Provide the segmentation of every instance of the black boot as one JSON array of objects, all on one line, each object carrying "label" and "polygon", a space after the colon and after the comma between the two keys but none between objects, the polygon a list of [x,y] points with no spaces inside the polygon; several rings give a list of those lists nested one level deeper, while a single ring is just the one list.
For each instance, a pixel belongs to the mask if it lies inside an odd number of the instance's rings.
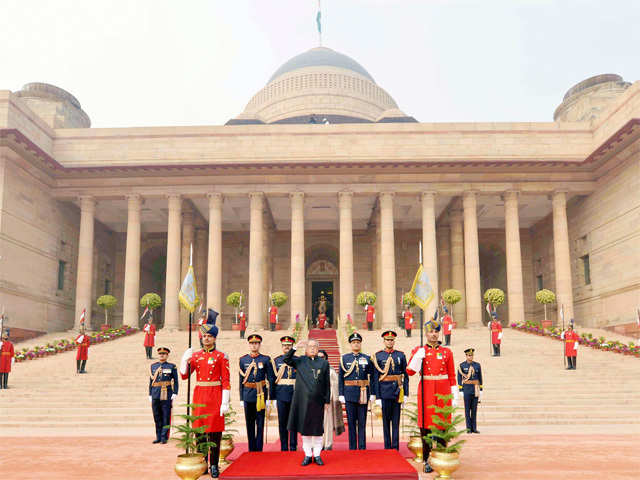
[{"label": "black boot", "polygon": [[312,462],[312,457],[308,456],[305,456],[301,464],[303,466],[307,466],[311,464]]},{"label": "black boot", "polygon": [[87,360],[83,360],[81,361],[80,372],[78,373],[84,374],[86,373],[85,368]]},{"label": "black boot", "polygon": [[425,462],[424,471],[424,473],[429,473],[433,472],[433,470],[428,463],[429,462]]},{"label": "black boot", "polygon": [[76,361],[77,367],[77,372],[75,373],[80,373],[81,361],[82,360],[78,360]]},{"label": "black boot", "polygon": [[6,372],[4,374],[4,389],[8,389],[8,378],[9,374],[10,373]]},{"label": "black boot", "polygon": [[213,478],[218,478],[219,476],[219,469],[217,465],[211,465],[209,469],[210,475]]}]

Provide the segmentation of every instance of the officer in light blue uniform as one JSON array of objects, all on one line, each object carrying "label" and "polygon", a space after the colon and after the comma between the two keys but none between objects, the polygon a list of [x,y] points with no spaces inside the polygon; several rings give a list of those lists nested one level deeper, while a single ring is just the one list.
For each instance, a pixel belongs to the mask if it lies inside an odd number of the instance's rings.
[{"label": "officer in light blue uniform", "polygon": [[159,356],[159,361],[154,363],[150,367],[149,392],[149,398],[152,408],[156,431],[156,438],[152,443],[156,444],[159,443],[166,444],[168,440],[171,417],[172,402],[177,396],[179,387],[178,376],[176,365],[167,361],[170,350],[165,347],[160,347],[156,350]]},{"label": "officer in light blue uniform", "polygon": [[239,362],[240,369],[239,378],[239,391],[241,403],[244,409],[249,451],[263,451],[263,441],[266,403],[273,388],[266,388],[274,384],[275,378],[270,357],[259,352],[262,340],[261,336],[257,334],[250,334],[247,339],[250,349],[250,353],[240,357]]},{"label": "officer in light blue uniform", "polygon": [[457,375],[457,382],[460,390],[463,394],[465,409],[465,414],[467,433],[480,433],[477,429],[477,409],[481,396],[483,387],[481,365],[474,361],[474,348],[469,348],[464,351],[467,360],[459,364]]},{"label": "officer in light blue uniform", "polygon": [[390,329],[382,333],[385,348],[377,352],[372,358],[373,365],[374,389],[377,404],[382,407],[382,417],[384,441],[384,449],[399,449],[399,431],[401,411],[401,407],[409,391],[409,380],[406,374],[407,361],[404,352],[393,349],[397,333]]},{"label": "officer in light blue uniform", "polygon": [[339,397],[341,402],[345,404],[348,422],[349,450],[366,449],[366,425],[368,402],[375,399],[372,388],[373,374],[373,367],[371,359],[368,355],[361,353],[362,336],[355,331],[348,339],[353,351],[342,356],[340,364],[339,383]]},{"label": "officer in light blue uniform", "polygon": [[273,388],[273,392],[271,398],[275,401],[278,414],[279,429],[279,433],[281,445],[281,451],[295,451],[297,448],[297,436],[296,432],[290,432],[287,428],[293,395],[296,376],[296,372],[294,368],[289,366],[284,363],[284,354],[291,350],[296,340],[290,336],[282,336],[280,340],[283,350],[283,355],[276,356],[272,361],[272,368],[276,377],[272,384]]}]

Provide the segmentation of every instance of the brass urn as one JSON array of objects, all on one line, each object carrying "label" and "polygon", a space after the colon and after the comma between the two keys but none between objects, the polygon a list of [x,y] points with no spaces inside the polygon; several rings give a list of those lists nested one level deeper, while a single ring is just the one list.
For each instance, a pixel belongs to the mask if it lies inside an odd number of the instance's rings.
[{"label": "brass urn", "polygon": [[381,419],[382,417],[382,407],[379,405],[375,404],[373,407],[373,413],[376,419]]},{"label": "brass urn", "polygon": [[431,450],[429,461],[429,465],[439,474],[436,478],[445,480],[452,478],[450,475],[460,467],[459,453],[455,452],[451,453],[440,452]]},{"label": "brass urn", "polygon": [[423,463],[424,459],[423,458],[423,450],[422,439],[419,435],[417,436],[411,436],[407,445],[408,449],[416,456],[413,459],[414,462],[419,463]]},{"label": "brass urn", "polygon": [[226,459],[229,454],[230,455],[234,448],[233,440],[230,438],[223,438],[221,442],[220,449],[220,462],[223,464],[227,464],[232,463]]},{"label": "brass urn", "polygon": [[204,458],[204,455],[197,453],[185,454],[178,455],[175,467],[175,471],[178,476],[179,477],[184,480],[197,480],[201,475],[207,471],[207,463]]}]

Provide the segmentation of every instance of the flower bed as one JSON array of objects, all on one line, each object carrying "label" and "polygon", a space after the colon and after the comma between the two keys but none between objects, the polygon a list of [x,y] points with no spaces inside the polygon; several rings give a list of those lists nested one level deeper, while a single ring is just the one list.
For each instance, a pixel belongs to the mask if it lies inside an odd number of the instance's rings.
[{"label": "flower bed", "polygon": [[[640,358],[640,346],[636,345],[632,342],[628,344],[618,341],[608,340],[604,337],[594,337],[589,333],[580,334],[579,344],[596,349],[598,349],[626,355],[631,355]],[[555,327],[548,328],[543,328],[540,323],[527,321],[523,324],[512,323],[510,327],[516,330],[548,337],[557,340],[561,340],[562,329]]]},{"label": "flower bed", "polygon": [[[65,339],[61,339],[50,342],[43,346],[35,346],[31,348],[24,348],[16,352],[15,357],[15,362],[20,362],[57,354],[63,352],[76,349],[77,345],[74,339],[69,340]],[[92,345],[109,341],[136,333],[140,330],[134,327],[123,326],[118,328],[112,329],[102,332],[96,332],[88,334]]]}]

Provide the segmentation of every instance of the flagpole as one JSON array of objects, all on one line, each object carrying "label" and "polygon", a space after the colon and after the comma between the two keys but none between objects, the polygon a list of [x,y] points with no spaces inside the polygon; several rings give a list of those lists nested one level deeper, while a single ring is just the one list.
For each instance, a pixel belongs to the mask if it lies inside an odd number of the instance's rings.
[{"label": "flagpole", "polygon": [[[567,362],[565,354],[565,350],[566,338],[565,338],[562,343],[562,348],[563,366],[566,370],[567,366]],[[564,317],[564,306],[562,303],[561,308],[562,326],[562,330],[563,334],[565,332]],[[566,337],[566,333],[565,336]]]},{"label": "flagpole", "polygon": [[[191,414],[190,413],[190,406],[191,380],[191,367],[190,369],[191,362],[189,362],[188,366],[187,389],[187,415]],[[189,312],[188,339],[188,348],[191,349],[192,347],[192,329],[193,315],[191,309]],[[192,244],[190,244],[190,260],[189,267],[192,267],[192,250],[193,252]]]},{"label": "flagpole", "polygon": [[[421,362],[420,373],[421,399],[422,403],[421,414],[421,422],[423,430],[425,429],[425,408],[424,401],[425,397],[424,376],[424,358]],[[424,347],[424,309],[420,307],[420,339],[421,349],[425,348]],[[422,266],[423,259],[422,252],[422,243],[423,242],[419,241],[419,267]],[[427,462],[428,458],[423,460]]]}]

